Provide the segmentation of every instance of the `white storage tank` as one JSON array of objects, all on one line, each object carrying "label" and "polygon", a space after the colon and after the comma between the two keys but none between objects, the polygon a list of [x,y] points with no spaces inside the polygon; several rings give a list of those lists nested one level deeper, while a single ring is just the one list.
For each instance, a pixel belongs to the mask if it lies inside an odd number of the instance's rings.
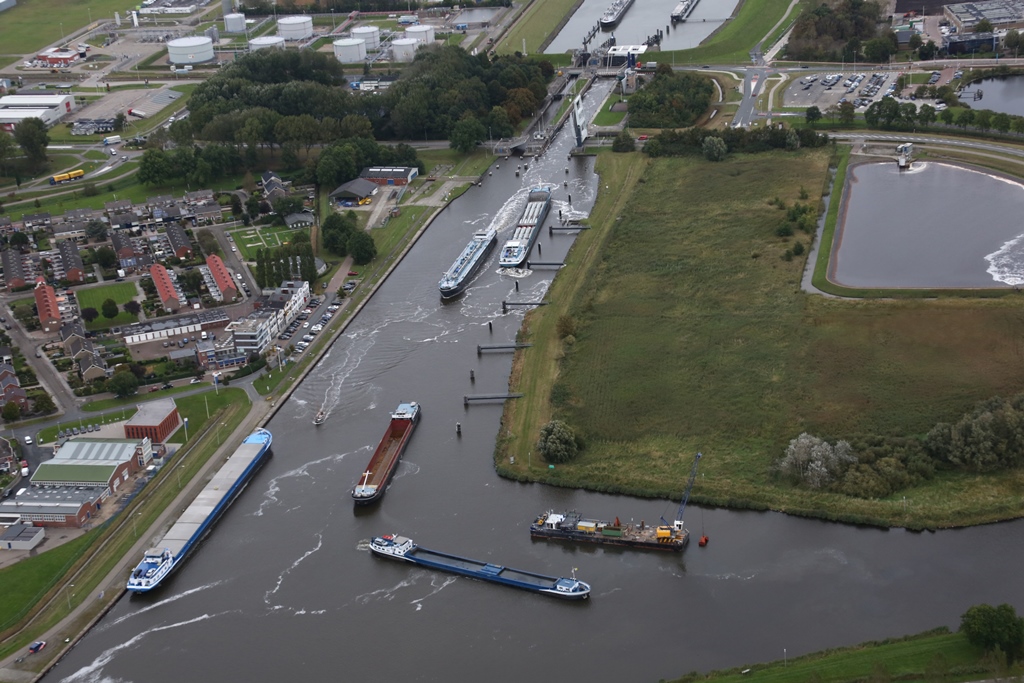
[{"label": "white storage tank", "polygon": [[402,38],[392,41],[393,60],[399,62],[413,62],[416,49],[422,44],[419,40],[412,38]]},{"label": "white storage tank", "polygon": [[334,53],[339,62],[349,64],[363,61],[366,57],[366,44],[364,40],[356,38],[346,38],[333,41]]},{"label": "white storage tank", "polygon": [[311,17],[307,16],[287,16],[279,19],[277,23],[278,27],[278,35],[287,40],[304,40],[310,38],[313,34],[313,22]]},{"label": "white storage tank", "polygon": [[262,36],[254,38],[249,41],[249,49],[252,51],[256,51],[262,49],[270,48],[285,49],[285,39],[278,36]]},{"label": "white storage tank", "polygon": [[186,37],[172,40],[167,42],[168,52],[168,59],[171,64],[194,64],[203,63],[214,59],[213,40],[208,37]]},{"label": "white storage tank", "polygon": [[359,26],[351,30],[351,37],[365,40],[366,50],[377,50],[380,45],[380,31],[379,27],[371,25]]},{"label": "white storage tank", "polygon": [[231,13],[224,16],[224,29],[226,33],[243,33],[245,30],[245,15],[241,13]]},{"label": "white storage tank", "polygon": [[434,27],[430,25],[420,24],[405,28],[405,34],[406,38],[415,39],[424,44],[430,44],[434,42],[435,38],[434,31]]}]

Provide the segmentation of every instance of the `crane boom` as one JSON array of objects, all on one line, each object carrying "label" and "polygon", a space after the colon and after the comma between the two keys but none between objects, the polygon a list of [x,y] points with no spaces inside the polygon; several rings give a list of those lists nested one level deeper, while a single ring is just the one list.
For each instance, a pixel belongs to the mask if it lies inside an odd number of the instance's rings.
[{"label": "crane boom", "polygon": [[674,524],[676,530],[683,530],[683,515],[693,486],[702,454],[698,452],[695,457],[688,480],[687,485],[683,494],[680,506],[678,510]]}]

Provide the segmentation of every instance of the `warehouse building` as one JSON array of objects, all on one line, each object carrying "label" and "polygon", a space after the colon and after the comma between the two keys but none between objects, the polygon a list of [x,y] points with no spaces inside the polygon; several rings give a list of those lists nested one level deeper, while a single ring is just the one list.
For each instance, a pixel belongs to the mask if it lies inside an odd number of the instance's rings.
[{"label": "warehouse building", "polygon": [[971,32],[978,23],[984,19],[988,20],[996,30],[1004,30],[1012,28],[1024,28],[1024,0],[987,0],[980,2],[970,2],[945,5],[943,9],[945,18],[956,28],[959,35]]},{"label": "warehouse building", "polygon": [[19,123],[28,118],[39,118],[48,126],[53,126],[75,109],[74,95],[24,95],[18,94],[0,97],[0,128],[9,132],[13,131]]},{"label": "warehouse building", "polygon": [[180,417],[175,403],[173,399],[168,398],[141,404],[137,413],[125,423],[125,435],[127,439],[142,439],[147,442],[162,443],[176,430],[181,423]]},{"label": "warehouse building", "polygon": [[403,186],[412,182],[418,175],[418,169],[414,167],[370,167],[362,170],[360,177],[365,179],[378,185],[393,186]]}]

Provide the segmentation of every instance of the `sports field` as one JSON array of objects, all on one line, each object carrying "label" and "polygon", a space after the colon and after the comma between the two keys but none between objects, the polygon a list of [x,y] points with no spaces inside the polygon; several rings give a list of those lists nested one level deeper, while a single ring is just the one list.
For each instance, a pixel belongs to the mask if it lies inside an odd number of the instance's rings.
[{"label": "sports field", "polygon": [[[1011,472],[986,476],[948,473],[883,499],[864,499],[792,487],[773,478],[771,467],[789,441],[804,431],[832,439],[868,435],[923,435],[938,421],[953,421],[979,401],[997,395],[1012,396],[1024,388],[1024,368],[1017,360],[1024,324],[1013,297],[985,299],[951,297],[938,300],[839,300],[805,294],[800,287],[804,258],[783,258],[798,240],[806,247],[809,235],[780,238],[775,232],[785,214],[768,201],[792,205],[806,187],[812,207],[817,204],[828,162],[827,151],[736,156],[717,164],[694,158],[649,160],[633,195],[602,224],[603,199],[595,209],[591,241],[608,234],[595,265],[586,267],[586,281],[572,292],[568,308],[575,321],[574,344],[551,344],[547,318],[558,315],[567,296],[555,281],[548,305],[529,316],[523,341],[535,342],[514,368],[512,388],[531,395],[506,407],[505,423],[516,438],[500,456],[516,456],[514,467],[501,457],[498,466],[512,474],[568,485],[660,496],[681,494],[694,453],[704,453],[694,499],[733,506],[767,508],[830,518],[916,526],[964,525],[1024,514],[1019,491],[1024,474]],[[552,416],[564,419],[583,436],[586,446],[577,462],[549,471],[536,455],[529,461],[541,424]],[[550,371],[535,371],[555,358],[558,379],[544,390]],[[603,175],[601,182],[628,192],[628,182]],[[574,254],[561,278],[574,269]],[[551,399],[539,406],[533,394]]]}]

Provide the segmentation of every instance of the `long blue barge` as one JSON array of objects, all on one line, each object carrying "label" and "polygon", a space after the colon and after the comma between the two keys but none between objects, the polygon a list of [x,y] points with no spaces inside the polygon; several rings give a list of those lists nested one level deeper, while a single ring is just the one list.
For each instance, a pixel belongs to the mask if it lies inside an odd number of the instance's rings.
[{"label": "long blue barge", "polygon": [[168,531],[159,544],[145,553],[143,559],[132,572],[127,583],[127,590],[142,594],[155,589],[185,559],[239,494],[269,455],[272,443],[272,433],[265,429],[258,428],[246,438]]},{"label": "long blue barge", "polygon": [[407,537],[393,535],[377,536],[370,542],[370,548],[376,555],[405,561],[425,567],[449,572],[468,577],[570,600],[588,599],[591,589],[590,585],[575,578],[575,569],[572,578],[552,577],[461,557],[420,547]]}]

